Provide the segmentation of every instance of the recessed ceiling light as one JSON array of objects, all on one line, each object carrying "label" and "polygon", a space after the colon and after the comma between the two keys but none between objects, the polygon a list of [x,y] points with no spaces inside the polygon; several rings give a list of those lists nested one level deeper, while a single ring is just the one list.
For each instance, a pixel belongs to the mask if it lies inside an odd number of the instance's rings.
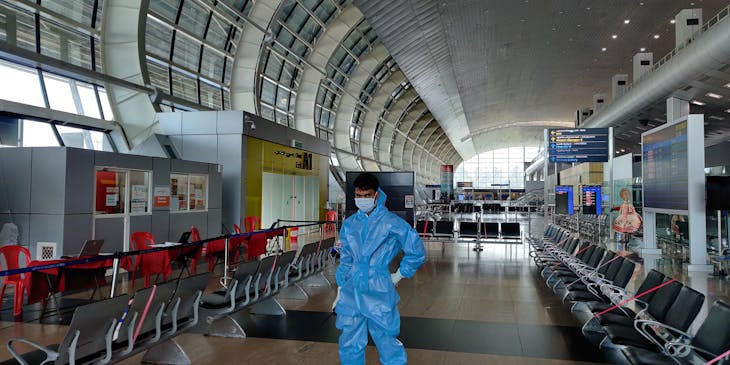
[{"label": "recessed ceiling light", "polygon": [[625,19],[624,22],[624,24],[629,24],[630,22],[630,20],[629,19]]},{"label": "recessed ceiling light", "polygon": [[696,100],[692,100],[691,103],[699,106],[703,106],[707,104],[706,103]]},{"label": "recessed ceiling light", "polygon": [[660,37],[660,35],[658,34],[656,34],[652,37],[655,39],[659,39]]},{"label": "recessed ceiling light", "polygon": [[675,19],[671,19],[670,22],[670,24],[675,24],[676,20],[675,22]]},{"label": "recessed ceiling light", "polygon": [[721,121],[726,119],[723,117],[718,116],[714,115],[712,115],[708,117],[710,119],[717,120]]},{"label": "recessed ceiling light", "polygon": [[719,99],[723,98],[723,96],[715,93],[709,92],[705,94],[707,96],[715,99]]},{"label": "recessed ceiling light", "polygon": [[728,83],[724,85],[724,87],[729,88],[730,88],[730,83]]},{"label": "recessed ceiling light", "polygon": [[645,49],[647,48],[644,47],[640,48],[641,53],[642,52],[645,52],[647,50]]},{"label": "recessed ceiling light", "polygon": [[607,49],[606,47],[602,47],[604,48],[600,48],[602,49],[600,50],[604,52],[608,50]]},{"label": "recessed ceiling light", "polygon": [[612,37],[612,39],[617,39],[618,36],[615,34],[613,34]]},{"label": "recessed ceiling light", "polygon": [[730,109],[726,109],[725,111],[726,113],[730,113]]}]

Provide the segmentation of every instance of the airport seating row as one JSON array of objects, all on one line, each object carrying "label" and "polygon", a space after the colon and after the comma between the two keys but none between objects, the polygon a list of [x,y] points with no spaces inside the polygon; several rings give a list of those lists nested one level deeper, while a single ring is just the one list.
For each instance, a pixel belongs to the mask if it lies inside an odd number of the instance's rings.
[{"label": "airport seating row", "polygon": [[[290,251],[265,257],[259,261],[245,262],[238,265],[229,284],[225,287],[203,296],[201,305],[205,311],[206,320],[210,325],[207,330],[207,334],[228,337],[245,337],[244,329],[229,315],[248,307],[252,307],[252,312],[263,314],[284,315],[285,312],[274,296],[293,284],[306,299],[306,292],[297,285],[301,281],[320,274],[331,257],[330,252],[334,246],[335,240],[332,238],[304,245],[297,256],[297,251]],[[327,280],[322,275],[320,279]]]},{"label": "airport seating row", "polygon": [[416,231],[423,237],[435,239],[466,239],[489,240],[521,239],[520,223],[516,222],[478,222],[462,221],[458,222],[458,228],[455,228],[454,221],[446,220],[439,221],[425,220],[418,220],[416,223]]},{"label": "airport seating row", "polygon": [[[49,363],[66,364],[115,363],[147,350],[142,360],[151,363],[190,363],[186,354],[174,340],[176,336],[197,325],[200,318],[205,318],[210,325],[208,332],[212,335],[217,334],[213,330],[222,328],[230,332],[230,328],[217,322],[230,314],[247,307],[266,302],[269,308],[279,306],[274,296],[284,288],[322,272],[330,258],[329,254],[334,245],[334,238],[304,245],[298,254],[294,251],[268,256],[260,260],[240,263],[231,281],[226,287],[209,294],[202,295],[210,280],[210,272],[169,281],[138,290],[131,296],[126,294],[80,306],[75,309],[65,336],[58,345],[42,345],[23,338],[14,338],[8,341],[7,347],[16,362],[23,364]],[[18,342],[39,350],[21,354],[16,350]]]},{"label": "airport seating row", "polygon": [[531,255],[546,283],[570,309],[573,316],[584,324],[582,330],[585,337],[606,353],[608,358],[619,363],[644,364],[704,364],[730,348],[730,306],[720,301],[714,303],[708,315],[693,336],[688,330],[703,306],[705,298],[703,294],[655,270],[650,270],[634,293],[625,289],[634,274],[634,262],[590,243],[579,241],[572,232],[556,225],[549,225],[543,237],[530,238]]},{"label": "airport seating row", "polygon": [[[117,362],[144,351],[149,351],[144,357],[151,361],[163,355],[181,356],[180,350],[173,338],[195,326],[199,318],[198,312],[201,296],[210,279],[210,273],[205,273],[178,280],[172,280],[135,291],[133,296],[126,294],[80,306],[76,308],[65,336],[58,345],[44,345],[22,338],[11,338],[7,344],[8,351],[19,364],[55,363],[60,364],[73,364],[110,363]],[[38,350],[21,354],[15,349],[18,343],[28,345]]]},{"label": "airport seating row", "polygon": [[600,215],[588,215],[577,214],[573,215],[555,215],[555,224],[559,226],[577,233],[580,233],[580,236],[592,242],[600,241],[604,235],[602,234],[608,230],[608,215],[604,214]]}]

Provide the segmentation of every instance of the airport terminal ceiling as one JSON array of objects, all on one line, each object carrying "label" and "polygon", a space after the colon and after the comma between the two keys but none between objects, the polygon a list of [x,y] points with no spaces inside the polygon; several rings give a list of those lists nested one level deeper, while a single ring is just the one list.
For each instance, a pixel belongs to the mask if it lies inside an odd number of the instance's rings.
[{"label": "airport terminal ceiling", "polygon": [[[93,85],[103,113],[90,114],[77,104],[62,111],[83,116],[81,124],[112,132],[117,150],[132,149],[156,131],[156,112],[176,110],[244,110],[330,141],[332,172],[341,179],[348,170],[413,170],[424,184],[438,181],[439,164],[457,164],[480,153],[516,145],[537,146],[541,141],[543,128],[572,126],[577,108],[590,105],[595,93],[610,95],[610,79],[614,74],[631,73],[631,57],[639,51],[653,52],[655,61],[674,48],[674,25],[669,22],[683,8],[702,7],[705,21],[729,4],[726,0],[682,1],[503,1],[409,0],[396,2],[380,0],[220,0],[163,0],[130,2],[119,0],[0,1],[3,69],[11,67],[28,76],[58,77],[84,102],[84,91],[77,80]],[[58,110],[48,82],[40,84],[36,107]],[[618,133],[617,146],[630,150],[639,139],[635,130],[625,126]],[[662,114],[632,117],[650,126],[661,122]],[[64,114],[59,121],[73,121],[73,117]],[[662,110],[660,103],[645,108]]]},{"label": "airport terminal ceiling", "polygon": [[728,5],[728,1],[671,1],[661,0],[629,1],[599,1],[409,0],[396,2],[387,0],[354,0],[363,12],[405,74],[444,128],[457,149],[465,158],[492,148],[496,141],[513,139],[527,132],[527,139],[538,143],[531,125],[561,124],[572,126],[576,110],[583,106],[591,106],[593,94],[604,93],[610,100],[612,75],[632,73],[632,57],[640,51],[653,52],[655,61],[674,48],[674,25],[669,22],[681,10],[687,8],[702,8],[705,21]]}]

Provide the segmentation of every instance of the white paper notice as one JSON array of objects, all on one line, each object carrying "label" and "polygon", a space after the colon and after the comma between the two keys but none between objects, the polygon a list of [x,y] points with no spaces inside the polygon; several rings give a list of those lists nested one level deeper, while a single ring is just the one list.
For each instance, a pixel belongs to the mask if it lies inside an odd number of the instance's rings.
[{"label": "white paper notice", "polygon": [[144,201],[140,201],[134,202],[135,201],[131,202],[131,212],[134,213],[138,213],[145,212],[146,208],[146,202]]},{"label": "white paper notice", "polygon": [[116,206],[118,201],[118,194],[106,194],[106,206]]},{"label": "white paper notice", "polygon": [[147,198],[147,190],[145,185],[132,185],[132,200],[146,200]]},{"label": "white paper notice", "polygon": [[171,195],[170,188],[169,186],[155,186],[154,189],[154,196],[169,196]]}]

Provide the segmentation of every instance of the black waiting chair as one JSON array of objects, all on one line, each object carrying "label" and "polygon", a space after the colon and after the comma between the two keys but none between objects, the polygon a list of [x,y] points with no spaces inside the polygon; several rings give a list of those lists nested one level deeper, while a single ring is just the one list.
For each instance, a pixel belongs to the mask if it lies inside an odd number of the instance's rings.
[{"label": "black waiting chair", "polygon": [[[110,362],[112,355],[112,339],[115,329],[127,307],[130,298],[127,294],[77,307],[74,312],[72,319],[65,336],[60,344],[47,346],[41,345],[27,339],[15,338],[8,341],[7,348],[11,355],[21,364],[52,363],[56,364],[83,363],[91,363],[95,361],[103,363]],[[18,354],[14,347],[14,343],[23,343],[36,348],[39,350],[24,354]]]},{"label": "black waiting chair", "polygon": [[666,343],[660,351],[655,351],[634,347],[628,347],[622,348],[622,353],[631,364],[657,365],[672,364],[703,364],[724,353],[730,346],[730,307],[725,303],[718,301],[713,304],[708,315],[693,337],[687,333],[658,324],[675,336],[676,340]]}]

